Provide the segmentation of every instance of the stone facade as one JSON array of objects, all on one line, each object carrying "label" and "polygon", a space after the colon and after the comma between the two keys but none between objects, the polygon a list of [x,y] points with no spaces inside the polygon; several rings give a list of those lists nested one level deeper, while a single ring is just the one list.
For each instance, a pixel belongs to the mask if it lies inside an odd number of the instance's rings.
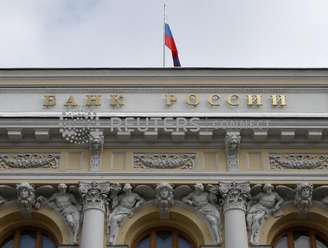
[{"label": "stone facade", "polygon": [[171,70],[167,69],[58,69],[4,70],[0,71],[0,171],[0,245],[15,228],[37,227],[50,233],[58,247],[102,248],[107,247],[135,247],[136,243],[147,231],[165,227],[185,234],[196,247],[222,247],[226,248],[273,247],[282,233],[290,227],[308,227],[319,232],[328,235],[328,153],[327,146],[328,106],[326,102],[328,91],[328,70],[196,69]]}]

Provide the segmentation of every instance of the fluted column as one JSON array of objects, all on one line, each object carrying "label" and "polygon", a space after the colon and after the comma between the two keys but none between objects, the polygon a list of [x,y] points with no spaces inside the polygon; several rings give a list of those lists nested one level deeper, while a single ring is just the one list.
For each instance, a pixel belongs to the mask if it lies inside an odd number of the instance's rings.
[{"label": "fluted column", "polygon": [[248,197],[250,190],[250,185],[247,183],[240,183],[232,182],[230,183],[221,183],[219,188],[222,195],[224,199],[224,213],[225,235],[225,248],[248,248],[248,241],[246,221],[245,215],[246,213],[246,201]]},{"label": "fluted column", "polygon": [[106,206],[106,202],[110,188],[110,184],[107,182],[81,182],[79,187],[83,200],[83,209],[84,213],[82,231],[81,237],[80,248],[104,248],[104,227]]}]

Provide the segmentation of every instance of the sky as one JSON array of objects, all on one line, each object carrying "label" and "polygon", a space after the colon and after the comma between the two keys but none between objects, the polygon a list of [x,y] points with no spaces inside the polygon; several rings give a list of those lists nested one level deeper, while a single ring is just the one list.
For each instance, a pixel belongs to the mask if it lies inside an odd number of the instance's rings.
[{"label": "sky", "polygon": [[[164,0],[0,0],[0,68],[23,67],[163,67],[163,8]],[[328,67],[328,0],[166,0],[167,10],[166,19],[173,33],[179,53],[180,61],[183,67]],[[166,49],[166,67],[172,67],[172,61],[169,50]]]}]

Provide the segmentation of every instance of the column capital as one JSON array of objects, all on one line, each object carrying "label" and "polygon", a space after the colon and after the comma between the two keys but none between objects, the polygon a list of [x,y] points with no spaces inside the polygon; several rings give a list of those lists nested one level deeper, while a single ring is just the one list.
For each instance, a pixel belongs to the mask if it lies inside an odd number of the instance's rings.
[{"label": "column capital", "polygon": [[229,182],[227,183],[220,183],[219,185],[219,189],[222,196],[224,200],[224,211],[230,210],[233,209],[238,209],[244,211],[246,211],[246,200],[248,199],[250,190],[250,184],[245,182],[238,183],[236,182]]},{"label": "column capital", "polygon": [[107,200],[109,192],[110,192],[110,183],[108,182],[98,182],[92,181],[90,182],[80,182],[79,188],[83,201],[83,203],[84,211],[88,209],[98,209],[104,211],[105,211],[105,204]]}]

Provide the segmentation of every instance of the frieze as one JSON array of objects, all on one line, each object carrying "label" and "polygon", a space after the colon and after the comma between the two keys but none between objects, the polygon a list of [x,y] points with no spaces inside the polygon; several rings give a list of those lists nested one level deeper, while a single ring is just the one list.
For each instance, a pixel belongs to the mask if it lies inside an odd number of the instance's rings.
[{"label": "frieze", "polygon": [[24,169],[41,168],[45,168],[56,169],[59,167],[60,155],[59,153],[7,153],[5,153],[0,154],[0,168],[3,169],[15,168],[16,169]]},{"label": "frieze", "polygon": [[269,158],[270,162],[270,165],[271,169],[327,169],[328,167],[328,154],[301,154],[290,153],[286,154],[270,154]]},{"label": "frieze", "polygon": [[134,153],[134,168],[139,168],[162,169],[190,169],[194,168],[196,161],[196,154],[194,153]]}]

